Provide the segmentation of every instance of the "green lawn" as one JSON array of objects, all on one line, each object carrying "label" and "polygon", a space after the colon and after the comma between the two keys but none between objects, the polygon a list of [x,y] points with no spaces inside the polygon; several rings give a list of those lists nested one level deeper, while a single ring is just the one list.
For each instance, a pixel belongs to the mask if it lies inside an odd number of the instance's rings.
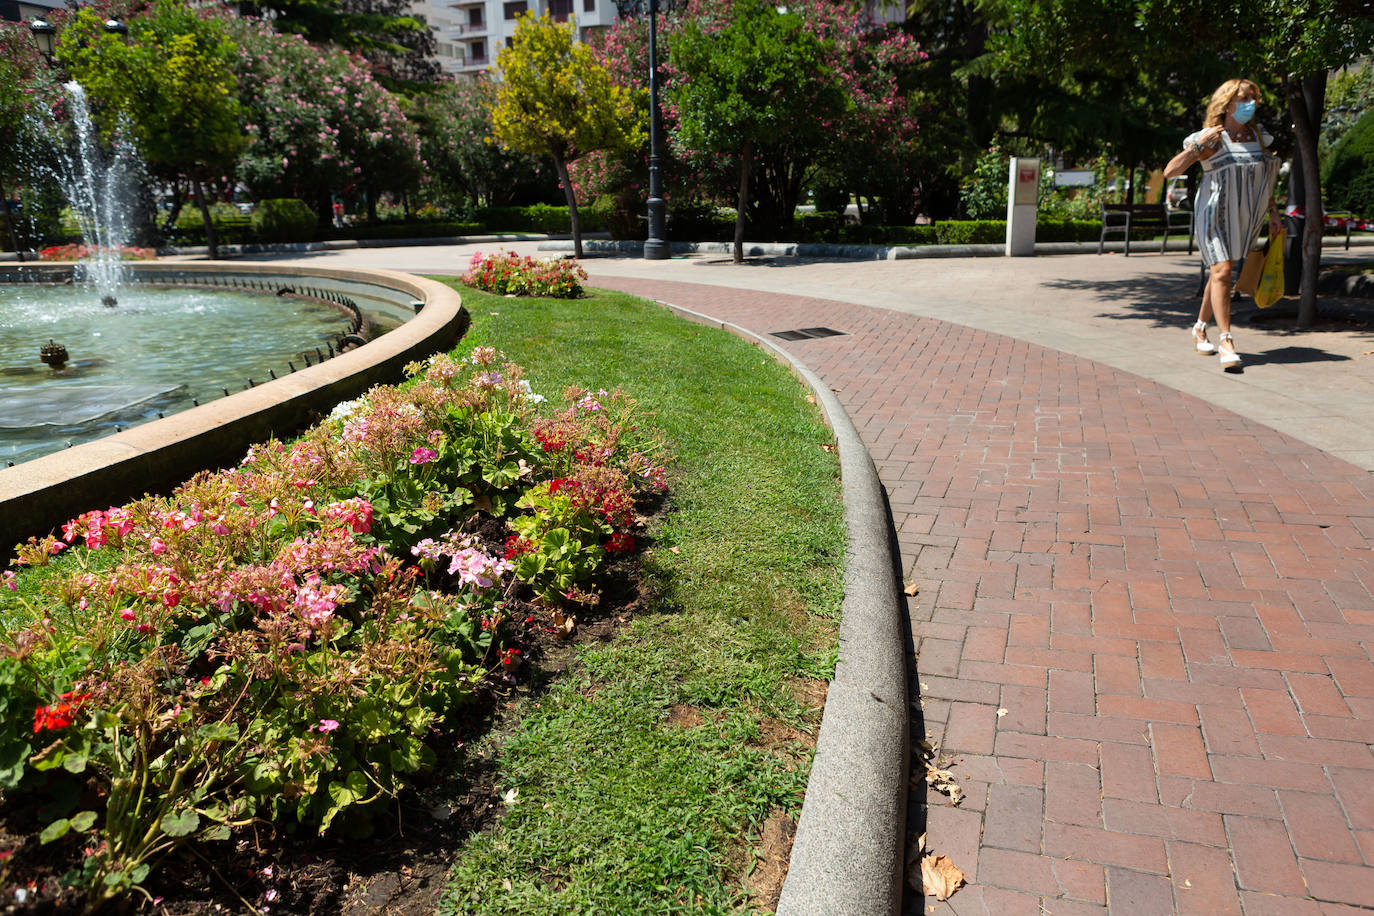
[{"label": "green lawn", "polygon": [[567,384],[624,389],[652,412],[673,446],[670,510],[654,527],[644,563],[656,594],[650,606],[611,641],[586,647],[546,693],[521,702],[513,725],[488,737],[476,753],[493,756],[500,793],[518,792],[495,828],[473,838],[459,853],[439,906],[442,913],[627,913],[726,912],[748,907],[743,888],[750,839],[770,811],[798,809],[810,761],[803,742],[778,741],[791,727],[814,731],[820,712],[799,702],[799,685],[831,674],[842,583],[844,545],[837,459],[821,447],[832,439],[798,382],[768,355],[724,332],[680,321],[662,308],[623,294],[596,291],[577,301],[507,299],[460,288],[474,324],[464,346],[493,344],[526,368],[534,391],[553,396]]}]

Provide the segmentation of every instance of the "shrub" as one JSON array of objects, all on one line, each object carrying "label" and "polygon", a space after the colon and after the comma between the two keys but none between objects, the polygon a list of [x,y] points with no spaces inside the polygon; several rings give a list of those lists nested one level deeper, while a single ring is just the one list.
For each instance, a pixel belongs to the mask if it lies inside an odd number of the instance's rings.
[{"label": "shrub", "polygon": [[[240,213],[232,205],[220,203],[210,206],[211,218],[216,230],[218,241],[222,244],[241,244],[253,241],[255,236],[250,217]],[[199,207],[191,203],[183,207],[168,236],[169,241],[181,245],[203,245],[206,241],[204,222]]]},{"label": "shrub", "polygon": [[1323,171],[1322,181],[1327,205],[1332,209],[1345,208],[1365,218],[1374,217],[1374,110],[1363,116],[1336,145]]},{"label": "shrub", "polygon": [[315,238],[318,221],[317,216],[304,201],[293,198],[275,198],[262,200],[252,214],[251,223],[255,235],[261,242],[308,242]]},{"label": "shrub", "polygon": [[[567,207],[547,204],[535,204],[523,207],[482,207],[475,210],[472,216],[492,232],[512,231],[519,232],[564,233],[570,232],[570,221]],[[578,209],[582,231],[599,231],[605,229],[605,223],[594,206]]]},{"label": "shrub", "polygon": [[936,236],[937,244],[950,245],[989,244],[1005,242],[1006,233],[1006,220],[984,220],[944,221],[933,224]]},{"label": "shrub", "polygon": [[[291,445],[273,441],[252,449],[237,469],[199,475],[173,495],[85,513],[64,526],[62,538],[33,539],[18,549],[21,565],[44,566],[63,551],[75,560],[21,581],[27,598],[0,637],[0,791],[40,824],[44,853],[27,844],[6,856],[6,869],[28,855],[73,862],[65,882],[85,889],[91,910],[140,887],[157,861],[178,845],[252,840],[260,825],[361,834],[375,813],[436,759],[430,743],[454,727],[460,709],[489,678],[519,665],[509,618],[522,582],[547,610],[597,601],[595,577],[607,553],[633,548],[636,497],[664,486],[664,471],[652,458],[657,442],[638,426],[635,404],[620,393],[568,391],[566,407],[542,421],[519,368],[483,346],[464,362],[445,355],[409,367],[416,384],[372,389]],[[510,538],[480,539],[493,520],[509,526]],[[0,585],[17,588],[9,571]]]},{"label": "shrub", "polygon": [[[72,243],[52,246],[41,250],[39,254],[41,260],[62,261],[77,261],[86,259],[94,255],[98,249],[84,244]],[[122,246],[119,250],[119,260],[150,260],[156,258],[156,251],[152,249],[127,246]]]},{"label": "shrub", "polygon": [[460,277],[464,283],[491,292],[504,295],[551,297],[558,298],[579,298],[583,291],[580,281],[588,279],[585,270],[574,261],[558,259],[536,259],[511,252],[500,251],[485,255],[480,251],[473,254],[468,271]]}]

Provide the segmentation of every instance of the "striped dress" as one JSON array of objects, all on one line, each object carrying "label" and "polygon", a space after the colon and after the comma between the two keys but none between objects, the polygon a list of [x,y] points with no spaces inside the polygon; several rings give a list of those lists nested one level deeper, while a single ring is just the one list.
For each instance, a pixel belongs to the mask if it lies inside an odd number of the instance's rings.
[{"label": "striped dress", "polygon": [[[1278,158],[1265,149],[1273,138],[1264,134],[1264,142],[1235,143],[1224,130],[1220,135],[1221,145],[1213,155],[1201,161],[1202,173],[1195,213],[1196,232],[1203,261],[1208,267],[1219,262],[1244,259],[1266,221],[1268,207],[1279,167]],[[1185,140],[1185,144],[1198,138],[1196,132]]]}]

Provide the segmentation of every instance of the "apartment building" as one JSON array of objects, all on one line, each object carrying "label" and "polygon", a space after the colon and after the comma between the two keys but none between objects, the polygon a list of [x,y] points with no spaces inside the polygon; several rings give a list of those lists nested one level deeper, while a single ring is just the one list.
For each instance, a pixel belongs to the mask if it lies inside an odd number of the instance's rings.
[{"label": "apartment building", "polygon": [[[438,60],[446,72],[452,74],[476,75],[493,67],[500,48],[511,43],[516,17],[527,11],[538,17],[546,10],[557,22],[574,18],[581,38],[598,29],[610,26],[618,14],[614,0],[424,0],[423,12],[436,35]],[[866,5],[875,24],[902,22],[906,17],[904,0],[867,0]]]},{"label": "apartment building", "polygon": [[617,12],[613,0],[446,0],[426,0],[423,12],[436,35],[438,46],[437,57],[445,71],[452,74],[475,75],[493,67],[499,49],[511,43],[517,16],[527,12],[538,17],[547,11],[555,21],[575,20],[580,37],[584,39],[595,30],[609,26],[615,20]]}]

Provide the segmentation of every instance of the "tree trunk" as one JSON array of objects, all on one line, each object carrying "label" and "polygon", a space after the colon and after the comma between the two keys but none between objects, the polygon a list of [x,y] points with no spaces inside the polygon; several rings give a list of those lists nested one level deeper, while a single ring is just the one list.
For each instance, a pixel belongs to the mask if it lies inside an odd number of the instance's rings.
[{"label": "tree trunk", "polygon": [[217,260],[219,256],[217,236],[200,176],[195,176],[191,179],[205,228],[208,256],[212,260]]},{"label": "tree trunk", "polygon": [[1305,218],[1302,244],[1303,260],[1298,319],[1298,327],[1311,327],[1315,322],[1317,306],[1317,284],[1320,268],[1322,237],[1324,222],[1316,125],[1320,123],[1321,110],[1314,111],[1308,106],[1311,101],[1320,105],[1320,100],[1309,98],[1301,81],[1287,77],[1283,83],[1293,121],[1298,153],[1302,161],[1305,199]]},{"label": "tree trunk", "polygon": [[570,228],[574,243],[574,254],[576,259],[582,259],[583,251],[579,219],[574,191],[568,173],[567,164],[562,156],[554,155],[553,159],[560,183],[563,187],[569,212]]},{"label": "tree trunk", "polygon": [[0,184],[0,205],[4,210],[4,218],[12,246],[20,262],[24,262],[24,255],[19,243],[12,215],[9,206],[9,200],[1,181]]},{"label": "tree trunk", "polygon": [[741,157],[739,191],[737,205],[737,217],[735,229],[733,248],[733,262],[738,264],[743,262],[743,243],[745,223],[749,198],[749,181],[753,150],[752,141],[746,141],[741,152]]}]

